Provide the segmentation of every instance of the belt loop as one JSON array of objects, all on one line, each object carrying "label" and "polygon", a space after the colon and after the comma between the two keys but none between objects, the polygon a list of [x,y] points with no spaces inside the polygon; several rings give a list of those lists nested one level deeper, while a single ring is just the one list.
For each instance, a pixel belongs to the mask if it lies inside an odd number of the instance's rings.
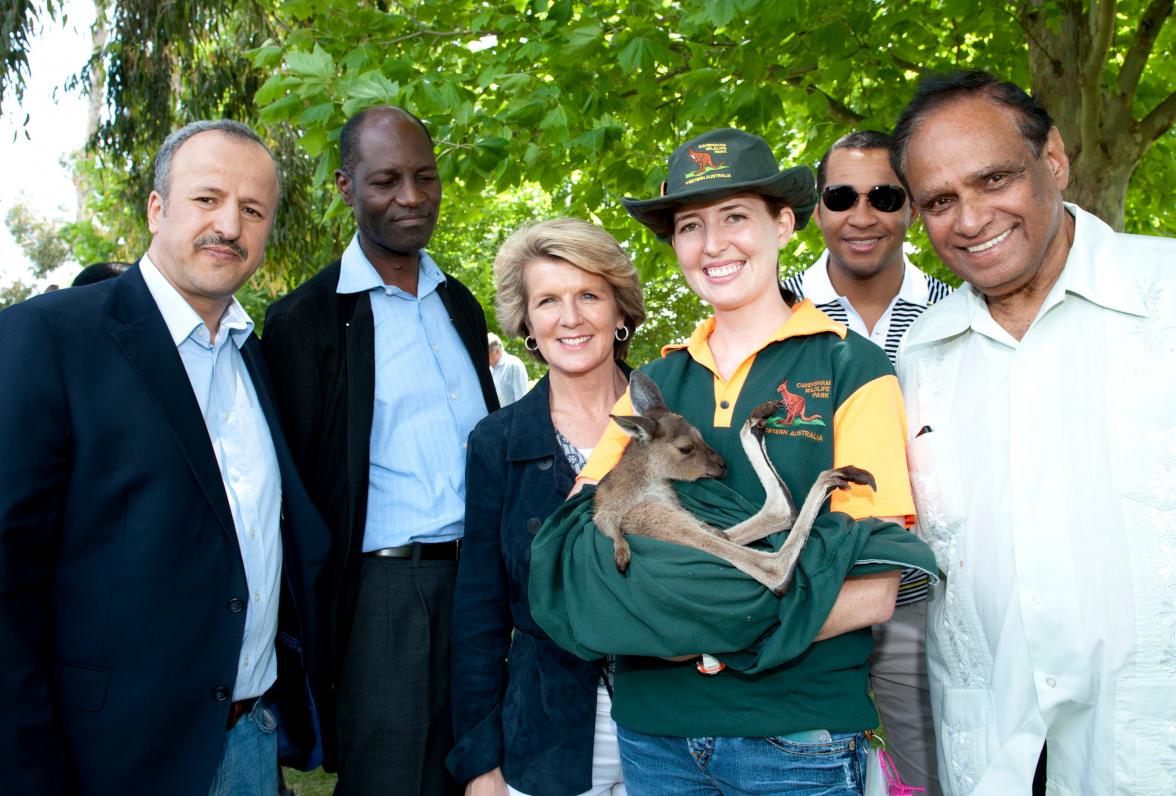
[{"label": "belt loop", "polygon": [[419,542],[412,542],[412,557],[411,559],[414,564],[418,564],[421,560],[422,554],[422,544]]}]

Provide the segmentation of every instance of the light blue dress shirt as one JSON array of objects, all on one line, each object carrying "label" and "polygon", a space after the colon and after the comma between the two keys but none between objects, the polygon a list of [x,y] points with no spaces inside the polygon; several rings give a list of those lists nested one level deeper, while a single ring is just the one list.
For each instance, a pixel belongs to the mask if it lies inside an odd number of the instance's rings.
[{"label": "light blue dress shirt", "polygon": [[416,297],[384,282],[361,248],[356,236],[342,255],[338,294],[370,292],[375,332],[375,399],[370,442],[369,482],[363,552],[415,542],[438,542],[462,538],[464,528],[466,441],[475,424],[488,413],[474,366],[436,289],[445,282],[444,274],[424,250],[420,251],[418,291]]},{"label": "light blue dress shirt", "polygon": [[209,330],[197,314],[146,255],[140,261],[140,270],[176,345],[202,413],[211,440],[231,511],[248,587],[246,620],[233,696],[234,701],[261,696],[275,681],[277,675],[276,642],[282,550],[280,533],[281,491],[280,473],[269,428],[240,349],[255,326],[235,298],[222,316],[216,341],[212,341]]}]

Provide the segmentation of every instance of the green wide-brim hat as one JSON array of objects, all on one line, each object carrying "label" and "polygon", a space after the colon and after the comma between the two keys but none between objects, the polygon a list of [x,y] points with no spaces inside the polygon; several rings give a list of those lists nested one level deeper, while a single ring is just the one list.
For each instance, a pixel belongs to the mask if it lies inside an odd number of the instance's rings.
[{"label": "green wide-brim hat", "polygon": [[781,170],[771,149],[763,138],[731,128],[724,128],[711,131],[688,141],[676,149],[668,160],[666,180],[662,183],[662,195],[654,199],[644,200],[625,198],[621,201],[630,215],[654,232],[661,241],[670,241],[673,229],[673,211],[680,205],[711,200],[742,193],[752,193],[775,199],[791,208],[795,216],[795,229],[802,229],[806,224],[818,200],[813,171],[806,166],[796,166]]}]

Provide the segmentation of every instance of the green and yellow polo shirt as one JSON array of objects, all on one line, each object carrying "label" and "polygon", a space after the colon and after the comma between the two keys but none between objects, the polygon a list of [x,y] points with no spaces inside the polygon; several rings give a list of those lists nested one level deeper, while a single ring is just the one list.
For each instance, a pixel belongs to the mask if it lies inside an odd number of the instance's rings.
[{"label": "green and yellow polo shirt", "polygon": [[[822,470],[853,464],[870,471],[878,481],[877,493],[862,485],[832,494],[831,510],[845,512],[854,518],[914,515],[905,454],[905,415],[898,383],[886,354],[864,338],[857,337],[806,300],[794,307],[792,316],[725,381],[719,373],[708,344],[715,322],[713,317],[701,322],[685,345],[664,347],[663,358],[641,368],[658,384],[670,409],[684,416],[727,461],[729,470],[723,482],[755,504],[763,503],[764,493],[739,444],[738,431],[752,409],[762,403],[792,394],[803,401],[803,410],[790,419],[782,410],[770,422],[768,452],[799,505]],[[630,438],[612,421],[579,476],[598,481],[618,462]],[[617,402],[612,414],[626,415],[634,413],[627,393]]]},{"label": "green and yellow polo shirt", "polygon": [[[799,505],[822,470],[850,464],[869,470],[878,481],[876,494],[864,486],[832,494],[832,509],[856,518],[914,515],[905,455],[905,414],[894,370],[881,348],[847,330],[806,301],[794,307],[793,315],[726,380],[720,376],[707,342],[714,328],[713,318],[701,323],[685,346],[667,346],[661,359],[642,368],[659,386],[670,409],[683,415],[726,460],[729,468],[722,482],[754,505],[761,505],[765,494],[738,441],[738,430],[752,409],[765,401],[793,396],[790,409],[777,412],[769,421],[767,452]],[[618,656],[613,718],[628,729],[651,734],[682,736],[771,736],[806,730],[855,731],[876,727],[877,715],[868,694],[868,657],[873,645],[872,632],[866,628],[809,645],[800,655],[775,668],[748,673],[728,669],[715,676],[700,676],[692,662],[677,663],[651,657]],[[612,423],[581,475],[598,480],[614,466],[629,438]],[[632,414],[627,395],[620,400],[613,414]],[[813,617],[810,628],[823,622],[823,617]]]}]

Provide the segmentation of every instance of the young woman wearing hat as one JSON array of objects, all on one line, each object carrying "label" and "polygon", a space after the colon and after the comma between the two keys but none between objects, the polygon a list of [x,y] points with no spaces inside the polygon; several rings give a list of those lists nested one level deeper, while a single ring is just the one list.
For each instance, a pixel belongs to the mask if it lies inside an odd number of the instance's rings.
[{"label": "young woman wearing hat", "polygon": [[[871,471],[877,480],[877,492],[861,486],[832,495],[832,509],[854,517],[903,518],[914,513],[905,460],[902,401],[892,368],[882,351],[828,318],[807,301],[800,303],[779,288],[778,251],[807,221],[817,199],[811,170],[803,166],[781,170],[763,138],[724,128],[692,139],[673,152],[661,198],[623,201],[630,214],[672,245],[689,287],[715,310],[684,345],[668,346],[661,359],[643,368],[660,387],[670,408],[684,415],[727,460],[729,472],[721,481],[755,505],[762,503],[763,492],[737,441],[738,429],[753,407],[775,398],[781,404],[768,429],[768,455],[794,495],[804,496],[820,471],[852,463]],[[867,658],[873,643],[870,625],[886,621],[893,612],[899,575],[897,568],[865,577],[833,580],[830,611],[814,637],[801,641],[801,655],[754,675],[728,670],[705,675],[694,661],[624,656],[618,658],[614,704],[626,782],[630,793],[819,794],[861,793],[867,747],[864,732],[876,726],[877,716],[867,693]],[[589,482],[603,477],[617,460],[628,438],[612,423],[581,476]],[[625,396],[612,413],[632,412]]]}]

